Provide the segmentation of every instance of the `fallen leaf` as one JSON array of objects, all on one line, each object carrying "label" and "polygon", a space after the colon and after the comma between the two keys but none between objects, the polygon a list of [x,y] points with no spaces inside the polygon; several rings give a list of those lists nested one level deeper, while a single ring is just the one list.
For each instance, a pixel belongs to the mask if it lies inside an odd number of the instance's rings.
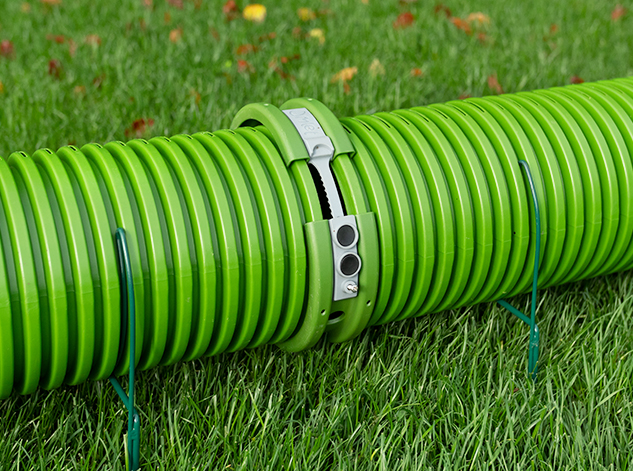
[{"label": "fallen leaf", "polygon": [[463,100],[471,97],[471,95],[466,92],[462,92],[458,98],[459,100]]},{"label": "fallen leaf", "polygon": [[0,56],[8,58],[13,57],[14,57],[14,47],[12,41],[8,40],[5,39],[0,42]]},{"label": "fallen leaf", "polygon": [[627,10],[623,5],[619,4],[618,3],[611,13],[611,20],[613,21],[617,21],[621,19],[622,17],[626,15],[627,11]]},{"label": "fallen leaf", "polygon": [[57,6],[62,4],[62,0],[40,0],[41,3],[46,5]]},{"label": "fallen leaf", "polygon": [[80,96],[84,96],[86,93],[86,87],[82,85],[78,85],[74,87],[73,91],[75,95]]},{"label": "fallen leaf", "polygon": [[573,84],[580,84],[584,83],[584,79],[576,75],[573,75],[570,79],[570,83]]},{"label": "fallen leaf", "polygon": [[56,42],[58,44],[62,44],[66,41],[66,37],[63,35],[57,35],[47,34],[46,37],[47,40]]},{"label": "fallen leaf", "polygon": [[487,77],[487,82],[489,87],[494,93],[498,94],[502,94],[504,93],[503,89],[498,80],[497,74],[496,72]]},{"label": "fallen leaf", "polygon": [[171,29],[169,36],[169,40],[173,43],[178,43],[182,38],[182,28]]},{"label": "fallen leaf", "polygon": [[334,75],[331,80],[331,83],[342,82],[346,82],[352,79],[356,75],[358,71],[357,67],[348,67],[341,70]]},{"label": "fallen leaf", "polygon": [[298,54],[296,54],[294,55],[289,57],[285,56],[280,57],[280,61],[282,64],[286,64],[292,61],[298,60],[302,57]]},{"label": "fallen leaf", "polygon": [[48,66],[48,74],[52,76],[57,79],[59,79],[61,74],[62,68],[61,62],[59,60],[53,59],[49,61]]},{"label": "fallen leaf", "polygon": [[183,5],[183,0],[167,0],[167,3],[174,7],[179,9],[183,9],[184,3]]},{"label": "fallen leaf", "polygon": [[477,26],[486,26],[490,24],[490,19],[488,16],[481,12],[477,12],[469,14],[466,20],[469,24],[473,24],[473,23]]},{"label": "fallen leaf", "polygon": [[374,58],[370,66],[369,67],[369,74],[374,78],[385,74],[385,69],[384,67],[378,58]]},{"label": "fallen leaf", "polygon": [[144,136],[146,132],[150,128],[154,125],[154,120],[152,119],[141,118],[136,120],[132,123],[131,127],[125,130],[125,134],[126,138],[133,136],[139,138]]},{"label": "fallen leaf", "polygon": [[21,11],[24,13],[29,13],[31,10],[31,5],[27,2],[23,2],[21,6]]},{"label": "fallen leaf", "polygon": [[231,21],[239,17],[240,12],[235,0],[228,0],[223,6],[223,12],[227,21]]},{"label": "fallen leaf", "polygon": [[411,12],[404,12],[399,15],[393,23],[393,29],[402,29],[407,28],[413,25],[415,18]]},{"label": "fallen leaf", "polygon": [[458,17],[451,17],[449,19],[454,26],[458,29],[464,31],[466,34],[471,35],[472,33],[472,29],[468,22]]},{"label": "fallen leaf", "polygon": [[192,88],[189,93],[194,99],[196,105],[198,105],[199,104],[201,100],[201,96],[199,92],[196,90]]},{"label": "fallen leaf", "polygon": [[550,30],[549,30],[551,35],[553,35],[557,33],[559,29],[558,25],[554,23],[553,22],[550,26]]},{"label": "fallen leaf", "polygon": [[238,60],[237,63],[237,68],[239,73],[254,73],[254,69],[253,67],[248,61],[244,60]]},{"label": "fallen leaf", "polygon": [[434,8],[434,14],[436,15],[443,14],[447,17],[445,18],[450,18],[452,17],[452,13],[450,9],[446,5],[442,4],[436,4]]},{"label": "fallen leaf", "polygon": [[74,57],[76,53],[78,47],[76,43],[73,39],[69,39],[68,41],[69,47],[69,53],[71,57]]},{"label": "fallen leaf", "polygon": [[143,5],[147,8],[152,8],[153,6],[153,0],[143,0]]},{"label": "fallen leaf", "polygon": [[194,9],[196,10],[200,10],[202,6],[203,0],[193,0],[194,5]]},{"label": "fallen leaf", "polygon": [[258,47],[251,44],[244,44],[242,45],[241,45],[237,48],[236,53],[238,55],[243,55],[255,52],[257,52],[259,48]]},{"label": "fallen leaf", "polygon": [[106,77],[105,73],[101,73],[101,74],[95,77],[92,82],[93,86],[98,89],[102,87],[101,86]]},{"label": "fallen leaf", "polygon": [[258,41],[261,42],[269,41],[276,38],[277,37],[277,33],[275,32],[270,32],[270,33],[263,35],[258,38]]},{"label": "fallen leaf", "polygon": [[412,70],[411,68],[410,75],[412,77],[422,77],[424,74],[423,70],[420,68],[413,68]]},{"label": "fallen leaf", "polygon": [[478,32],[477,34],[477,38],[478,40],[481,44],[485,44],[487,40],[487,36],[486,33],[482,32]]},{"label": "fallen leaf", "polygon": [[260,4],[250,4],[244,8],[243,12],[243,16],[247,21],[251,21],[255,23],[263,23],[266,17],[266,7]]},{"label": "fallen leaf", "polygon": [[102,42],[101,37],[95,34],[90,34],[85,37],[85,43],[94,46],[100,46]]},{"label": "fallen leaf", "polygon": [[349,84],[346,82],[344,82],[343,86],[345,95],[346,94],[349,94],[351,92],[351,88]]},{"label": "fallen leaf", "polygon": [[309,36],[311,38],[319,39],[318,40],[320,44],[324,44],[326,40],[323,30],[319,28],[315,28],[311,30],[310,29]]},{"label": "fallen leaf", "polygon": [[305,22],[313,20],[316,18],[316,13],[311,9],[310,8],[302,7],[297,10],[297,14],[300,20]]},{"label": "fallen leaf", "polygon": [[165,12],[164,15],[164,24],[168,24],[171,23],[171,13],[169,12]]}]

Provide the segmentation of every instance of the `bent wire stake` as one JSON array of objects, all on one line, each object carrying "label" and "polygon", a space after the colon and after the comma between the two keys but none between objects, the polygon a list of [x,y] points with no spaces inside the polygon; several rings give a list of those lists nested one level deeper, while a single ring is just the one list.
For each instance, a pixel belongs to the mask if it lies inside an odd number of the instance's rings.
[{"label": "bent wire stake", "polygon": [[140,454],[139,444],[140,438],[140,418],[135,407],[135,370],[136,348],[136,311],[133,280],[128,245],[124,229],[118,228],[115,235],[118,255],[122,297],[121,306],[121,319],[122,331],[119,355],[125,355],[126,325],[129,325],[129,334],[128,338],[129,346],[128,354],[129,362],[129,391],[127,395],[115,377],[111,376],[109,380],[118,394],[128,411],[128,428],[126,446],[126,461],[127,469],[134,471],[139,470]]},{"label": "bent wire stake", "polygon": [[529,342],[528,371],[534,381],[537,377],[537,365],[539,354],[539,331],[536,322],[537,292],[539,264],[540,250],[540,232],[541,224],[539,204],[534,185],[534,181],[527,161],[519,161],[519,163],[525,171],[527,177],[534,206],[536,234],[536,240],[531,299],[531,311],[530,318],[503,299],[496,301],[502,306],[528,325],[530,329]]}]

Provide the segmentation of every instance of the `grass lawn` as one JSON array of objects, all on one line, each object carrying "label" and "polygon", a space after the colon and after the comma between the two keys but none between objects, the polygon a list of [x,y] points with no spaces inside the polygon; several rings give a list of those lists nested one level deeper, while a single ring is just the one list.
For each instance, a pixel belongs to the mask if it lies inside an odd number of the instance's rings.
[{"label": "grass lawn", "polygon": [[[542,291],[537,315],[542,339],[539,381],[535,384],[527,377],[527,327],[493,303],[426,316],[371,329],[345,345],[322,344],[302,354],[287,354],[273,346],[142,372],[138,378],[137,400],[142,422],[141,449],[143,469],[177,470],[338,469],[422,470],[431,469],[562,469],[633,470],[633,272],[629,272]],[[363,0],[307,0],[265,1],[268,17],[259,25],[240,18],[226,22],[221,0],[179,1],[122,0],[114,1],[4,1],[0,6],[0,40],[9,40],[0,46],[0,155],[63,145],[224,128],[245,103],[263,101],[279,104],[294,96],[318,97],[340,117],[482,95],[568,84],[574,76],[589,81],[633,74],[633,11],[613,21],[615,0],[445,1],[456,19],[481,11],[488,17],[469,35],[429,1]],[[123,470],[123,434],[128,416],[108,382],[82,384],[0,402],[0,470]],[[347,84],[330,82],[345,67],[357,67],[357,73]],[[398,15],[409,10],[416,20],[409,28],[393,29]],[[301,6],[322,12],[303,22],[296,12]],[[528,295],[512,300],[520,309],[528,309]]]}]

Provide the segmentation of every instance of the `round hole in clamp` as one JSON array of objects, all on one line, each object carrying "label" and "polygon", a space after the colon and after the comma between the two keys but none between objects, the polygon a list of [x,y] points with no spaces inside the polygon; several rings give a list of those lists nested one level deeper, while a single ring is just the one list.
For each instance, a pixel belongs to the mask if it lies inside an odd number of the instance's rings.
[{"label": "round hole in clamp", "polygon": [[355,228],[351,225],[345,224],[338,228],[336,232],[336,240],[339,246],[343,248],[349,247],[353,245],[357,242],[358,238],[358,234]]},{"label": "round hole in clamp", "polygon": [[357,254],[353,253],[345,253],[338,261],[337,268],[341,275],[348,277],[352,277],[356,275],[360,271],[361,265],[361,259]]}]

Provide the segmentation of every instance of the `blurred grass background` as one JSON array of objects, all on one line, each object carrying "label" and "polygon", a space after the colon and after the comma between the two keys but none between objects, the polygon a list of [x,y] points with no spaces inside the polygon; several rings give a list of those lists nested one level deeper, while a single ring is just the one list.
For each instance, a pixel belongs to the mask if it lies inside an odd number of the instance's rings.
[{"label": "blurred grass background", "polygon": [[[227,128],[233,115],[246,103],[262,101],[279,104],[294,96],[310,96],[321,100],[340,117],[494,93],[509,92],[632,75],[633,14],[610,0],[444,1],[454,19],[481,11],[489,21],[474,26],[472,35],[457,27],[434,2],[392,0],[264,1],[268,14],[262,23],[226,19],[222,1],[124,0],[109,2],[69,0],[0,3],[0,155],[40,148]],[[140,373],[137,397],[143,426],[141,442],[143,469],[264,469],[357,470],[496,469],[631,469],[633,465],[633,321],[633,276],[632,272],[541,291],[538,315],[542,341],[540,381],[534,385],[527,375],[527,328],[494,304],[465,308],[374,328],[344,346],[324,344],[302,354],[286,354],[271,346]],[[110,385],[102,381],[0,402],[0,470],[84,470],[123,469],[123,437],[127,415]],[[358,68],[351,81],[332,83],[333,75],[347,67]],[[407,28],[393,28],[399,14],[411,12],[415,21]],[[302,22],[296,10],[309,7],[316,17]],[[522,309],[529,307],[527,295],[513,301]]]}]

